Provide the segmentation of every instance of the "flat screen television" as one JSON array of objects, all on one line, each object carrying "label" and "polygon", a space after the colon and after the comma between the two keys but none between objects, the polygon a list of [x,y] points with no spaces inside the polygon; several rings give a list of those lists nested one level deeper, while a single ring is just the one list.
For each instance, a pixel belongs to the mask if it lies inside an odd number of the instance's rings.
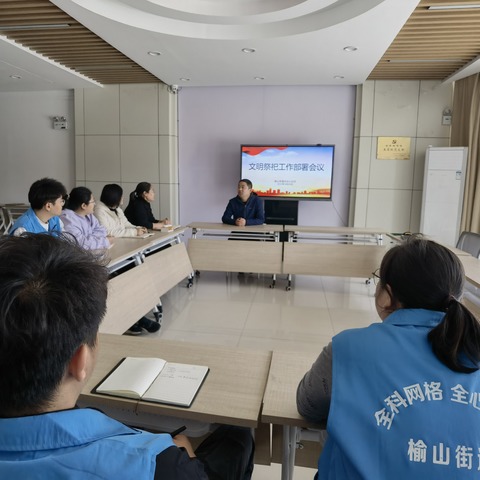
[{"label": "flat screen television", "polygon": [[334,155],[335,145],[241,145],[241,178],[246,178],[252,181],[254,191],[261,197],[276,199],[305,200],[332,200],[332,190]]}]

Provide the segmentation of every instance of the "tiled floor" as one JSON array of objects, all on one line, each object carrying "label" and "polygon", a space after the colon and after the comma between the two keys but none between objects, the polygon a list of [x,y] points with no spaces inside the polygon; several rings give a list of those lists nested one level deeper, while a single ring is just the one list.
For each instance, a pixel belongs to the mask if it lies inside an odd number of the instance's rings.
[{"label": "tiled floor", "polygon": [[[277,283],[274,289],[269,288],[271,277],[235,273],[201,272],[190,289],[185,288],[186,282],[175,288],[162,298],[163,306],[162,328],[156,335],[162,338],[252,349],[275,349],[319,352],[324,344],[328,343],[333,335],[345,329],[366,326],[378,320],[374,304],[374,286],[366,284],[364,279],[357,279],[330,277],[295,276],[291,292],[285,290],[286,281],[284,277],[277,278]],[[280,478],[280,465],[274,464],[268,467],[256,466],[253,478],[257,480],[271,480]],[[311,480],[316,470],[312,469],[295,467],[294,480]]]}]

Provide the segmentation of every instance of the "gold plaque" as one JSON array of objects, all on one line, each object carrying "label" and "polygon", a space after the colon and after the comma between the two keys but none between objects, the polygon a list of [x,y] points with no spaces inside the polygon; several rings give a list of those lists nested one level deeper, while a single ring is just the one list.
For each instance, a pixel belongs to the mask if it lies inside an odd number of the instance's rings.
[{"label": "gold plaque", "polygon": [[410,160],[410,137],[378,137],[377,144],[377,159],[388,160]]}]

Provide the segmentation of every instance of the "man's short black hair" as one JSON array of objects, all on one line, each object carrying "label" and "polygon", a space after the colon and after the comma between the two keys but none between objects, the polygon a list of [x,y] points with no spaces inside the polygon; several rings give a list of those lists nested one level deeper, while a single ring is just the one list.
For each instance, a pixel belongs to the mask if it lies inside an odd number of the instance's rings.
[{"label": "man's short black hair", "polygon": [[51,178],[43,178],[34,182],[31,186],[28,193],[28,200],[33,210],[40,210],[47,202],[55,202],[58,198],[67,196],[67,191],[63,184],[56,180]]},{"label": "man's short black hair", "polygon": [[252,182],[248,179],[244,178],[246,179],[242,179],[238,182],[241,183],[239,182],[244,182],[247,186],[250,190],[251,188],[252,190],[253,186]]},{"label": "man's short black hair", "polygon": [[67,238],[36,234],[27,234],[19,237],[6,236],[0,237],[0,417],[17,416],[40,412],[48,406],[65,374],[69,362],[78,348],[83,344],[95,346],[98,329],[106,307],[108,272],[93,254],[81,248]]}]

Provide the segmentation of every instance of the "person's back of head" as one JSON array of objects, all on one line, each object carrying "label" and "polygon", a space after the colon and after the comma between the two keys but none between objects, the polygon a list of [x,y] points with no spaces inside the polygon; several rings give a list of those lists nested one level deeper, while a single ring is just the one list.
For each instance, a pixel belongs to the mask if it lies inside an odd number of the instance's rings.
[{"label": "person's back of head", "polygon": [[412,237],[404,243],[389,250],[383,258],[380,269],[380,286],[389,286],[391,299],[405,309],[422,309],[445,312],[444,320],[428,334],[435,355],[452,370],[467,373],[478,370],[480,363],[480,323],[461,302],[464,284],[464,269],[458,257],[445,247],[433,241]]},{"label": "person's back of head", "polygon": [[95,346],[98,328],[106,308],[108,274],[106,268],[97,261],[94,256],[67,239],[45,235],[28,234],[20,237],[0,237],[0,372],[0,417],[29,415],[44,412],[53,401],[57,388],[65,375],[67,367],[76,350],[82,345]]},{"label": "person's back of head", "polygon": [[106,184],[103,188],[101,193],[100,200],[103,203],[108,207],[112,209],[119,208],[123,194],[123,190],[121,186],[117,184]]},{"label": "person's back of head", "polygon": [[389,250],[383,258],[380,270],[381,283],[390,285],[394,295],[404,308],[422,308],[431,310],[444,311],[452,297],[460,299],[462,295],[464,283],[464,274],[462,265],[457,256],[448,249],[435,242],[419,238],[413,237],[404,243]]},{"label": "person's back of head", "polygon": [[34,182],[31,186],[28,193],[28,200],[33,210],[40,210],[46,203],[50,202],[54,203],[58,198],[67,196],[67,191],[63,184],[56,180],[51,178],[43,178]]},{"label": "person's back of head", "polygon": [[79,209],[83,204],[88,204],[92,196],[91,190],[86,187],[80,186],[72,189],[69,195],[66,207],[67,208],[74,211]]}]

